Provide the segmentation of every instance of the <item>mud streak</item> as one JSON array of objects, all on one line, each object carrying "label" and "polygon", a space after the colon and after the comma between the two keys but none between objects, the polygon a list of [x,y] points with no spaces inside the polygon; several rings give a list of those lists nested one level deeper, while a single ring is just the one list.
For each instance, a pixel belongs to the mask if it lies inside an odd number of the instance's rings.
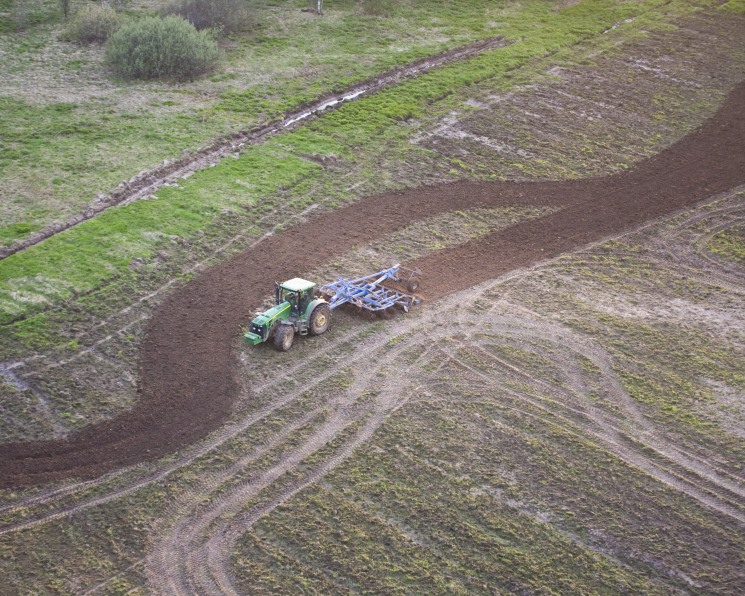
[{"label": "mud streak", "polygon": [[20,241],[8,246],[0,246],[0,260],[26,249],[98,215],[107,209],[118,205],[127,204],[146,198],[158,189],[169,183],[174,183],[196,171],[209,167],[227,156],[242,152],[248,146],[259,144],[276,134],[288,130],[320,113],[332,110],[343,104],[378,92],[409,77],[417,76],[429,70],[467,59],[489,50],[493,50],[505,45],[503,37],[492,37],[455,48],[434,56],[418,60],[357,84],[342,93],[327,95],[313,103],[301,106],[281,119],[244,131],[236,132],[226,138],[219,139],[196,153],[167,163],[160,167],[143,173],[122,184],[107,196],[93,203],[84,211],[69,218],[65,222],[54,223]]}]

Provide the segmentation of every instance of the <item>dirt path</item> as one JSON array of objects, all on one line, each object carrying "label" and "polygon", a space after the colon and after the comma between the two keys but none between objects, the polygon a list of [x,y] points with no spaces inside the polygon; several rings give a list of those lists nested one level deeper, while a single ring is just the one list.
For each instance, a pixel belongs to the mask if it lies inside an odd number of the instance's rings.
[{"label": "dirt path", "polygon": [[139,403],[133,410],[105,423],[90,426],[61,441],[7,444],[0,448],[0,487],[14,487],[34,485],[70,477],[90,478],[124,466],[170,453],[217,429],[229,413],[239,389],[236,356],[240,325],[246,323],[274,280],[295,276],[364,243],[417,221],[449,210],[516,205],[548,205],[564,207],[556,213],[502,230],[484,238],[422,258],[414,264],[427,272],[426,297],[436,298],[624,230],[745,182],[745,85],[740,85],[712,119],[676,144],[624,174],[587,180],[531,183],[457,183],[371,197],[346,208],[323,215],[277,236],[269,237],[246,251],[202,274],[169,296],[158,308],[149,325],[141,353]]}]

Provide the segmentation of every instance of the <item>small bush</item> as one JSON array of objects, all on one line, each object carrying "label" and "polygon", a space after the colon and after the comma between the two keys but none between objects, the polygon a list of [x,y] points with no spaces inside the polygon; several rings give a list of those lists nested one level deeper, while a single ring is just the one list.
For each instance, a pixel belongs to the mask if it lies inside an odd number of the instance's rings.
[{"label": "small bush", "polygon": [[122,26],[109,40],[106,47],[106,58],[108,63],[117,74],[125,78],[153,79],[158,78],[188,79],[212,70],[217,63],[219,56],[218,47],[210,31],[197,31],[192,24],[177,16],[149,17]]},{"label": "small bush", "polygon": [[247,29],[253,24],[253,16],[247,0],[181,0],[170,5],[166,10],[166,14],[172,14],[180,16],[191,23],[199,30],[208,29],[216,29],[226,33],[239,31]]},{"label": "small bush", "polygon": [[90,5],[80,10],[69,23],[64,34],[64,39],[82,44],[104,43],[113,33],[121,27],[123,19],[113,8],[96,5]]}]

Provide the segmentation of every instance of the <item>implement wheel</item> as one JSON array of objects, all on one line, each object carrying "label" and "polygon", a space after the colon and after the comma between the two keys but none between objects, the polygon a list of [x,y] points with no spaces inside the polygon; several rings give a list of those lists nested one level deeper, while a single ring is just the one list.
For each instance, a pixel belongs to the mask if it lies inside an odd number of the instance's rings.
[{"label": "implement wheel", "polygon": [[280,325],[274,337],[274,343],[277,350],[283,352],[288,351],[292,346],[295,332],[293,327],[290,325]]},{"label": "implement wheel", "polygon": [[328,304],[319,304],[312,312],[309,321],[309,331],[310,335],[319,335],[325,332],[329,328],[331,321],[331,312]]},{"label": "implement wheel", "polygon": [[416,292],[419,287],[419,279],[417,278],[412,278],[412,279],[408,281],[407,287],[408,293],[412,293]]}]

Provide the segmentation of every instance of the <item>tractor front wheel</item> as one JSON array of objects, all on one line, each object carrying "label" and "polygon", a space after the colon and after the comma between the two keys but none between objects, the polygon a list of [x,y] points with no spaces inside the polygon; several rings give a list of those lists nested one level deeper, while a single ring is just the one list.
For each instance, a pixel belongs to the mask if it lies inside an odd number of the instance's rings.
[{"label": "tractor front wheel", "polygon": [[288,351],[292,346],[295,332],[293,327],[290,325],[280,325],[276,332],[274,339],[274,343],[277,350],[284,352]]},{"label": "tractor front wheel", "polygon": [[328,304],[319,304],[312,312],[309,321],[309,331],[311,335],[319,335],[325,332],[329,328],[331,321],[331,312]]}]

